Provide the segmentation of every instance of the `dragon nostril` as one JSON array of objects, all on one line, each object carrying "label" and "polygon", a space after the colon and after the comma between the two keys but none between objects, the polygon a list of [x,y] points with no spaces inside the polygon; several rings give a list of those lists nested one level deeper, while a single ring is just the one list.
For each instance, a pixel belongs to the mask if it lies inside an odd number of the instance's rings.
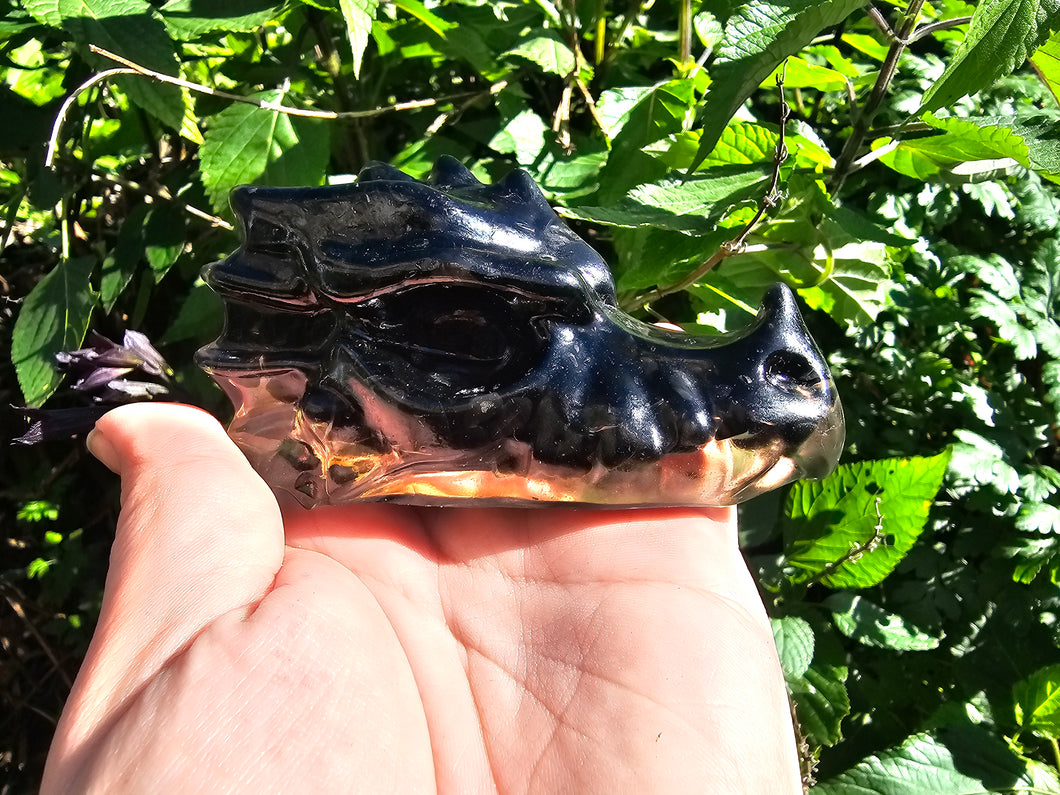
[{"label": "dragon nostril", "polygon": [[778,350],[770,354],[767,358],[764,365],[764,374],[766,381],[776,387],[788,389],[812,387],[822,382],[821,374],[810,359],[798,352],[787,350]]}]

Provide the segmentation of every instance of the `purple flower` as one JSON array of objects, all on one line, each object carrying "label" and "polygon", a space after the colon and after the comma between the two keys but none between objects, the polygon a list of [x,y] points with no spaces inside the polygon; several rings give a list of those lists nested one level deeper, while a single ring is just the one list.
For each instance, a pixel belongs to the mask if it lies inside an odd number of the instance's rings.
[{"label": "purple flower", "polygon": [[[26,445],[87,433],[107,410],[120,404],[161,398],[173,400],[173,370],[143,333],[126,331],[121,345],[95,332],[91,333],[88,347],[57,354],[56,358],[59,368],[74,380],[70,387],[73,392],[90,396],[93,406],[53,409],[37,409],[15,407],[26,420],[26,431],[11,442]],[[140,378],[129,379],[130,374]]]},{"label": "purple flower", "polygon": [[[124,403],[133,400],[143,400],[170,393],[172,369],[144,334],[129,329],[120,345],[95,332],[91,334],[89,347],[57,354],[56,359],[61,369],[75,379],[70,389],[91,394],[96,402]],[[136,372],[162,381],[128,380],[125,376]]]}]

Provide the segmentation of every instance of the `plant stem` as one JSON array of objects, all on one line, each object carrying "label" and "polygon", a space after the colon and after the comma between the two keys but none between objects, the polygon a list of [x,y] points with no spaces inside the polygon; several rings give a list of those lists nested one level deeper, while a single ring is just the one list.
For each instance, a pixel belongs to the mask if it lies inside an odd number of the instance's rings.
[{"label": "plant stem", "polygon": [[890,47],[868,101],[855,118],[852,131],[839,157],[829,188],[833,196],[838,194],[851,170],[852,165],[888,90],[896,72],[899,60],[904,50],[913,37],[924,0],[910,0],[900,27],[893,37]]},{"label": "plant stem", "polygon": [[691,29],[692,27],[691,0],[681,0],[679,19],[679,61],[683,68],[691,59]]},{"label": "plant stem", "polygon": [[1050,741],[1053,751],[1055,764],[1058,771],[1060,771],[1060,745],[1056,737],[1051,737]]},{"label": "plant stem", "polygon": [[735,239],[723,243],[714,254],[680,281],[667,287],[660,287],[642,296],[636,298],[623,308],[629,309],[635,306],[645,306],[668,295],[679,292],[697,282],[726,258],[744,251],[747,238],[756,227],[768,211],[776,208],[782,197],[779,191],[780,169],[789,156],[785,138],[786,126],[791,110],[786,100],[783,81],[784,75],[783,70],[777,77],[777,84],[780,96],[779,138],[775,148],[770,185],[761,200],[756,213]]}]

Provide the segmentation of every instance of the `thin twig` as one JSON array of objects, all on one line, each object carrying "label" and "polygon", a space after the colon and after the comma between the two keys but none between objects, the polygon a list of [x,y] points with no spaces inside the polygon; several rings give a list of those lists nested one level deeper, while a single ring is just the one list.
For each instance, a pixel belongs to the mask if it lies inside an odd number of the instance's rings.
[{"label": "thin twig", "polygon": [[59,673],[68,689],[72,686],[72,681],[67,673],[63,668],[53,651],[33,624],[26,615],[21,605],[11,597],[9,593],[5,592],[4,597],[12,610],[23,622],[40,646],[53,665],[55,671]]},{"label": "thin twig", "polygon": [[485,91],[468,91],[441,97],[407,101],[373,109],[341,112],[299,108],[282,104],[278,102],[258,100],[216,89],[149,69],[95,45],[90,45],[91,51],[124,65],[138,74],[200,93],[246,104],[250,104],[265,110],[271,110],[289,115],[326,120],[334,120],[368,118],[391,112],[413,110],[432,106],[455,99],[483,93],[495,94],[507,85],[507,81],[500,81],[491,86]]},{"label": "thin twig", "polygon": [[833,196],[838,194],[851,170],[852,165],[896,73],[899,60],[907,44],[913,40],[917,22],[925,0],[910,0],[900,27],[893,35],[891,44],[871,94],[864,107],[854,120],[852,131],[840,155],[829,187]]},{"label": "thin twig", "polygon": [[91,179],[98,182],[105,181],[142,193],[146,196],[152,196],[175,204],[191,215],[207,221],[213,226],[223,228],[230,231],[234,229],[233,225],[224,219],[201,210],[194,206],[171,194],[164,185],[150,187],[137,182],[113,175],[96,172],[91,173]]},{"label": "thin twig", "polygon": [[895,34],[881,12],[874,5],[869,5],[866,11],[871,20],[884,35],[889,39],[893,39]]},{"label": "thin twig", "polygon": [[680,281],[670,286],[657,288],[629,302],[627,308],[647,305],[668,295],[682,291],[700,280],[727,257],[743,252],[746,246],[746,240],[768,211],[774,209],[780,201],[781,195],[779,189],[780,169],[789,156],[785,136],[786,124],[791,113],[791,109],[785,98],[784,87],[784,69],[776,78],[780,96],[779,138],[775,148],[770,185],[760,201],[758,210],[737,237],[720,245],[714,254]]},{"label": "thin twig", "polygon": [[911,42],[916,42],[939,31],[951,29],[971,22],[971,16],[965,16],[939,21],[925,26],[917,30],[911,38]]},{"label": "thin twig", "polygon": [[136,71],[130,68],[113,68],[94,75],[79,86],[63,103],[53,124],[46,152],[45,164],[48,168],[52,167],[57,146],[58,137],[70,108],[81,94],[88,89],[117,75],[130,74],[136,74]]}]

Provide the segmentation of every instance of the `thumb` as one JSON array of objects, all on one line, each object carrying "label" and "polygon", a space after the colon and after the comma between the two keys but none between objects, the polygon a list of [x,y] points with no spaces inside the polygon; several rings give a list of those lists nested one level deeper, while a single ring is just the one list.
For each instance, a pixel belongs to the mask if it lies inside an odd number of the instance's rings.
[{"label": "thumb", "polygon": [[122,503],[98,625],[59,727],[55,741],[71,750],[130,695],[134,693],[205,627],[224,614],[247,615],[269,590],[284,557],[283,523],[274,497],[213,417],[199,410],[172,404],[132,404],[115,409],[99,420],[88,442],[91,451],[122,478]]}]

